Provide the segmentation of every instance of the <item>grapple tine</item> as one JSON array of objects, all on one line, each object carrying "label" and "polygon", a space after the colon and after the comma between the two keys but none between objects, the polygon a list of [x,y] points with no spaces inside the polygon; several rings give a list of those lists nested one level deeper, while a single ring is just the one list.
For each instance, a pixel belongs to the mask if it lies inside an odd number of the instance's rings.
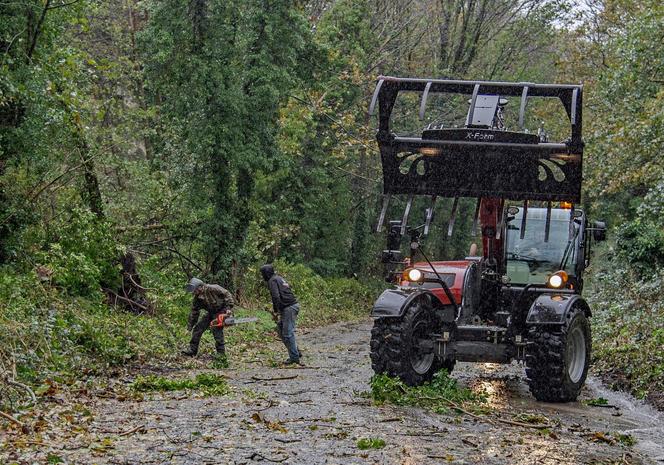
[{"label": "grapple tine", "polygon": [[546,244],[549,240],[550,225],[551,219],[551,214],[552,204],[551,202],[547,202],[547,209],[546,213],[545,230],[544,241]]},{"label": "grapple tine", "polygon": [[525,236],[526,224],[527,218],[528,204],[528,200],[525,200],[523,206],[523,211],[520,234],[520,239],[523,240]]},{"label": "grapple tine", "polygon": [[459,199],[460,198],[456,197],[455,196],[451,212],[451,214],[448,227],[448,237],[451,237],[452,235],[453,230],[455,222],[456,215]]},{"label": "grapple tine", "polygon": [[500,220],[496,228],[496,230],[495,239],[500,240],[501,238],[502,232],[502,228],[504,223],[505,217],[504,204],[504,200],[501,200],[500,203],[499,211],[501,212],[500,219]]},{"label": "grapple tine", "polygon": [[576,117],[577,111],[578,89],[579,88],[575,88],[572,93],[572,98],[570,116],[570,120],[572,125],[575,126],[577,123],[577,119]]},{"label": "grapple tine", "polygon": [[471,233],[474,238],[478,235],[478,231],[479,219],[481,202],[481,198],[477,198],[476,206],[474,216]]},{"label": "grapple tine", "polygon": [[402,236],[405,235],[407,227],[407,223],[414,196],[412,193],[408,198],[401,224],[401,228],[400,233]]},{"label": "grapple tine", "polygon": [[472,125],[474,116],[475,109],[477,98],[478,92],[479,94],[480,84],[478,83],[474,85],[473,93],[472,94],[468,117],[467,125]]},{"label": "grapple tine", "polygon": [[420,106],[419,115],[419,119],[422,120],[424,119],[425,110],[429,92],[431,87],[431,82],[428,82],[423,92]]},{"label": "grapple tine", "polygon": [[376,232],[381,232],[384,222],[387,211],[389,205],[389,201],[391,196],[389,194],[385,194],[384,196],[383,194],[382,206],[377,225],[376,230]]},{"label": "grapple tine", "polygon": [[381,79],[378,83],[373,94],[368,113],[370,115],[368,116],[373,116],[375,109],[376,103],[382,86],[385,80]]},{"label": "grapple tine", "polygon": [[431,199],[431,203],[429,208],[427,209],[426,216],[425,224],[423,234],[425,237],[428,236],[431,222],[433,217],[435,202],[436,204],[437,196],[433,195]]},{"label": "grapple tine", "polygon": [[519,114],[519,123],[518,123],[521,130],[523,130],[525,126],[525,110],[527,102],[527,98],[529,87],[526,85],[523,89],[521,98]]}]

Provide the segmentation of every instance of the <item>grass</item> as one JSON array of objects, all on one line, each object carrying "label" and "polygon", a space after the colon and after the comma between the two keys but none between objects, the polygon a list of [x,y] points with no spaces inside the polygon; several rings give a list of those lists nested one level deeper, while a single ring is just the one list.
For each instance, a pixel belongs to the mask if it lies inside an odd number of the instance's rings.
[{"label": "grass", "polygon": [[441,370],[436,374],[431,382],[415,387],[408,386],[399,379],[383,374],[373,376],[371,380],[371,397],[376,404],[388,403],[403,406],[413,406],[422,407],[437,413],[448,413],[455,405],[471,409],[480,409],[487,399],[467,388],[459,387],[456,380],[450,377],[446,370]]},{"label": "grass", "polygon": [[196,390],[201,392],[207,396],[219,396],[228,394],[230,390],[226,379],[219,375],[208,373],[202,373],[193,378],[181,378],[171,379],[163,377],[151,375],[145,377],[139,376],[131,385],[132,389],[138,392],[162,392],[188,390]]},{"label": "grass", "polygon": [[387,443],[383,439],[379,438],[360,438],[357,442],[357,446],[360,450],[377,449],[381,449],[385,447]]}]

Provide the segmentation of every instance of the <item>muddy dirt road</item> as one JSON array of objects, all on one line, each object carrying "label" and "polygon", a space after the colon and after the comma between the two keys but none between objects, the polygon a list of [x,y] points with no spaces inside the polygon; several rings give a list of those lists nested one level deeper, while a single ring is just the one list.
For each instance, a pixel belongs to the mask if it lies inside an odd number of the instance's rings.
[{"label": "muddy dirt road", "polygon": [[[96,400],[90,408],[93,412],[86,434],[95,439],[94,447],[74,435],[69,439],[53,445],[47,450],[67,463],[132,464],[252,464],[256,463],[321,464],[634,464],[664,463],[664,423],[658,414],[643,406],[636,406],[630,398],[606,391],[597,380],[590,379],[581,399],[606,398],[613,407],[593,407],[580,403],[555,405],[535,402],[526,389],[522,366],[511,366],[458,364],[453,376],[464,385],[485,391],[496,414],[508,419],[518,412],[543,415],[559,426],[543,431],[477,420],[466,415],[441,415],[414,408],[373,405],[362,393],[368,391],[371,372],[368,354],[370,321],[357,324],[340,324],[308,332],[300,337],[306,368],[292,369],[261,366],[259,360],[243,362],[234,360],[231,368],[224,371],[234,392],[224,397],[195,398],[177,392],[151,395],[142,401]],[[386,445],[379,449],[360,450],[357,443],[360,438],[381,438]],[[618,433],[631,435],[637,442],[632,446],[604,441]],[[194,375],[190,370],[161,373],[170,377]]]}]

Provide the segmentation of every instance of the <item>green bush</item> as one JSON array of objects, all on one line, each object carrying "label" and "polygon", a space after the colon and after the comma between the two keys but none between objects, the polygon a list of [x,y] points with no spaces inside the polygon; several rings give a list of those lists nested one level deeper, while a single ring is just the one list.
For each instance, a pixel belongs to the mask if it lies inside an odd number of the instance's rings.
[{"label": "green bush", "polygon": [[626,261],[642,276],[652,274],[657,267],[664,267],[664,231],[651,221],[638,219],[625,224],[618,230],[616,244],[618,257]]},{"label": "green bush", "polygon": [[0,338],[3,342],[0,346],[0,366],[16,362],[20,378],[29,382],[37,382],[49,376],[62,375],[66,377],[82,371],[98,371],[110,367],[124,364],[129,361],[173,354],[186,337],[185,326],[179,323],[178,319],[160,311],[154,316],[135,315],[107,307],[101,294],[75,298],[41,281],[35,273],[23,274],[9,268],[0,268]]},{"label": "green bush", "polygon": [[73,209],[68,217],[54,224],[51,230],[58,233],[43,238],[47,244],[44,251],[38,252],[36,258],[39,264],[52,272],[52,282],[66,290],[70,294],[76,296],[89,296],[100,292],[100,287],[117,288],[120,282],[120,269],[118,260],[123,250],[118,245],[110,224],[86,210]]}]

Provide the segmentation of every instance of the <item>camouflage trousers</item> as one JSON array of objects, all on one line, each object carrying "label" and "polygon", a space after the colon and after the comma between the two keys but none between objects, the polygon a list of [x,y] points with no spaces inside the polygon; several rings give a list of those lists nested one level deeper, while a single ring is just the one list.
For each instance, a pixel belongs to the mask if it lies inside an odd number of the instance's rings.
[{"label": "camouflage trousers", "polygon": [[206,329],[210,329],[214,338],[216,350],[218,354],[225,354],[225,344],[223,328],[221,327],[210,327],[210,323],[217,318],[219,312],[215,313],[203,312],[202,318],[197,322],[192,331],[192,337],[190,343],[190,350],[197,354],[201,338]]}]

